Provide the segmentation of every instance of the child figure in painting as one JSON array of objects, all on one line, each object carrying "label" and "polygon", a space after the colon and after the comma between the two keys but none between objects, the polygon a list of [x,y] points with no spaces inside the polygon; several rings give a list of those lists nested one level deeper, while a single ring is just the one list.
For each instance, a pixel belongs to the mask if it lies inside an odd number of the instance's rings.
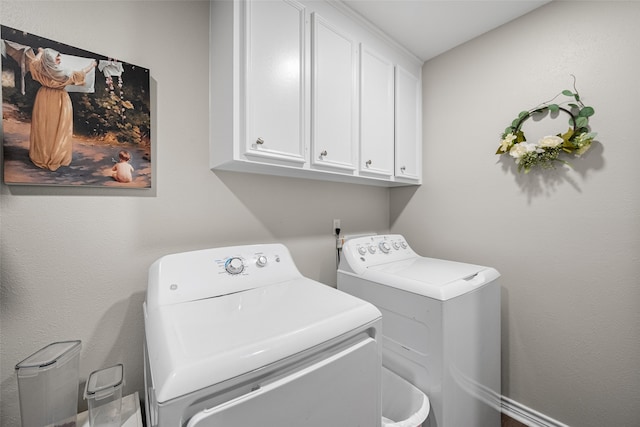
[{"label": "child figure in painting", "polygon": [[129,162],[131,158],[131,156],[129,152],[125,150],[121,150],[119,153],[119,162],[114,165],[112,169],[112,176],[115,180],[119,182],[126,183],[132,182],[133,179],[132,174],[134,169]]}]

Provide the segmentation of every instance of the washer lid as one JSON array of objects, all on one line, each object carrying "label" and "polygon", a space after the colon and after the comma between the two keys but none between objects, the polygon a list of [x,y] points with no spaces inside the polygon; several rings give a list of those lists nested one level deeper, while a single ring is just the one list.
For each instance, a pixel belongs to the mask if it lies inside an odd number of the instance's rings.
[{"label": "washer lid", "polygon": [[418,256],[414,258],[378,265],[370,266],[359,276],[368,280],[439,300],[447,300],[472,291],[498,278],[499,274],[495,269],[476,265]]},{"label": "washer lid", "polygon": [[158,402],[164,402],[252,371],[318,345],[381,318],[380,312],[373,305],[307,278],[293,280],[223,296],[164,306],[156,310],[145,311],[145,326],[150,368]]}]

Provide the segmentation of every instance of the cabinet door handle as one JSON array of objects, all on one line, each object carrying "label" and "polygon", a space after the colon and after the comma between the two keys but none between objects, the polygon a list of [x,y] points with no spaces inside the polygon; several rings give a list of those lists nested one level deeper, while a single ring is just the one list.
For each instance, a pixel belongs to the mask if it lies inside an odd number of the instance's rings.
[{"label": "cabinet door handle", "polygon": [[366,167],[368,167],[372,164],[372,160],[368,160],[366,163]]},{"label": "cabinet door handle", "polygon": [[320,156],[321,158],[327,156],[327,152],[328,151],[324,150],[320,153]]},{"label": "cabinet door handle", "polygon": [[263,139],[259,137],[256,141],[257,144],[260,145],[264,144],[264,140]]},{"label": "cabinet door handle", "polygon": [[403,166],[401,168],[400,166],[400,171],[403,173],[405,173],[406,168],[407,167]]}]

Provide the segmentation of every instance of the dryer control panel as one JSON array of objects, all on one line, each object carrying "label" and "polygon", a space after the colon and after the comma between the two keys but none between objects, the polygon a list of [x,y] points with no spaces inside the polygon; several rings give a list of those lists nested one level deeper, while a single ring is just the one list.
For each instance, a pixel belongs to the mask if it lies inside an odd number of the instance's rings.
[{"label": "dryer control panel", "polygon": [[361,271],[354,270],[363,270],[370,266],[419,257],[410,247],[402,235],[375,235],[350,239],[344,243],[342,251],[342,259],[340,263],[340,269],[360,273]]},{"label": "dryer control panel", "polygon": [[149,307],[180,303],[230,294],[295,279],[302,277],[286,247],[280,244],[266,244],[215,248],[167,255],[159,259],[150,267],[146,302]]}]

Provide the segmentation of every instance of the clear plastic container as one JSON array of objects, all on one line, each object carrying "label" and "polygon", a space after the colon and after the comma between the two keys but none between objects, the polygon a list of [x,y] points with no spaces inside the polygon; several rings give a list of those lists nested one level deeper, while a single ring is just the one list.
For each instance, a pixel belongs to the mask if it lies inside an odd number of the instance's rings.
[{"label": "clear plastic container", "polygon": [[384,367],[382,369],[382,427],[419,427],[425,422],[428,417],[430,409],[430,405],[429,400],[425,394],[410,383]]},{"label": "clear plastic container", "polygon": [[81,340],[52,343],[33,354],[16,365],[22,426],[26,427],[39,426],[67,427],[76,425],[79,377],[79,357],[81,346]]},{"label": "clear plastic container", "polygon": [[122,390],[124,379],[124,368],[121,363],[112,367],[94,371],[89,377],[86,383],[84,397],[88,403],[88,411],[90,427],[120,427],[121,423]]}]

